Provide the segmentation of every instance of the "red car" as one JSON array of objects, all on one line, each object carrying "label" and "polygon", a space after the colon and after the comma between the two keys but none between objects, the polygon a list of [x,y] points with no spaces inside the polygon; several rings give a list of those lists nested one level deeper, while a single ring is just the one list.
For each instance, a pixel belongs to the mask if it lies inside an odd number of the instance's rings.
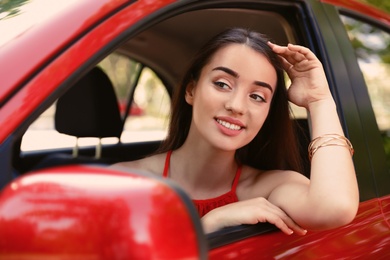
[{"label": "red car", "polygon": [[[123,0],[31,0],[27,1],[2,1],[0,5],[0,259],[388,259],[390,255],[390,91],[390,15],[360,2],[339,0],[229,0],[225,1]],[[136,159],[154,152],[165,136],[171,95],[192,54],[209,38],[223,29],[232,26],[249,27],[267,34],[279,44],[296,43],[311,48],[323,63],[345,132],[355,147],[354,160],[360,192],[360,206],[355,221],[345,226],[327,231],[311,231],[305,236],[287,236],[270,224],[264,223],[231,227],[209,234],[203,232],[200,220],[190,198],[173,182],[144,172],[109,168],[112,163]],[[294,109],[294,121],[307,130],[308,121],[306,111]],[[305,131],[299,139],[306,148],[310,133]],[[131,115],[133,104],[143,111],[141,115]],[[120,113],[118,100],[127,104]]]}]

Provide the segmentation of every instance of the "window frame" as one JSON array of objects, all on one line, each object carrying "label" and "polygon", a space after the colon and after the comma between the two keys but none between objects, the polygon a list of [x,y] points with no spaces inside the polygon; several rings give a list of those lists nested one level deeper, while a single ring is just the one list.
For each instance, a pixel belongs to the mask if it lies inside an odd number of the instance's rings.
[{"label": "window frame", "polygon": [[[370,159],[372,170],[371,169],[375,182],[376,192],[376,196],[379,197],[385,196],[390,194],[390,186],[387,184],[390,183],[390,171],[387,160],[386,155],[381,137],[381,132],[377,124],[374,110],[372,106],[371,99],[368,90],[369,86],[367,86],[363,73],[358,63],[358,59],[345,29],[345,34],[349,45],[353,52],[349,54],[351,59],[355,59],[352,65],[359,72],[355,72],[355,76],[359,81],[354,86],[354,94],[358,104],[364,104],[360,106],[365,110],[360,112],[362,119],[362,126],[369,125],[370,129],[365,129],[365,142],[369,153],[368,156]],[[342,8],[338,8],[339,14],[369,25],[385,32],[390,35],[390,27],[383,22],[366,15]],[[340,23],[344,26],[344,24],[339,16]]]}]

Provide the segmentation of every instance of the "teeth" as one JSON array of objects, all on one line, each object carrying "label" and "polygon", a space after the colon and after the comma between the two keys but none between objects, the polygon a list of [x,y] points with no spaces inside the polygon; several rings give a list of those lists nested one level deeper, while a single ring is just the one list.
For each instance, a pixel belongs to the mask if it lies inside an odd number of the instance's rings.
[{"label": "teeth", "polygon": [[233,130],[240,130],[241,128],[240,126],[233,124],[230,123],[219,119],[217,119],[217,122],[227,128]]}]

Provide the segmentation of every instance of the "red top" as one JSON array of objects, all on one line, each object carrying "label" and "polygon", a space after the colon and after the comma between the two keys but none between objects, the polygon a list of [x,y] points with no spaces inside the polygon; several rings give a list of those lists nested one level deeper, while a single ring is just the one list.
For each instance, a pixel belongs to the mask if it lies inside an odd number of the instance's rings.
[{"label": "red top", "polygon": [[[200,216],[202,218],[205,214],[214,209],[234,202],[237,202],[238,200],[236,193],[236,187],[237,187],[241,172],[241,166],[237,169],[232,185],[231,190],[226,193],[214,198],[207,199],[201,200],[193,200],[194,204],[197,209]],[[170,159],[172,152],[173,151],[169,151],[167,154],[163,173],[163,177],[168,177],[168,173],[169,169]]]}]

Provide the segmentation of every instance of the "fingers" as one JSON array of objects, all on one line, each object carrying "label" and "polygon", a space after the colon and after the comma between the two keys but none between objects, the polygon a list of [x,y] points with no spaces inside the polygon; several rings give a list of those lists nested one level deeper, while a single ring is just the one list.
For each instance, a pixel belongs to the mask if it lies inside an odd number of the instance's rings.
[{"label": "fingers", "polygon": [[[280,222],[284,224],[275,223],[275,225],[279,228],[285,233],[290,235],[294,233],[298,234],[299,235],[305,235],[307,232],[308,231],[304,229],[295,223],[291,218],[286,215],[285,217],[281,217],[280,220],[282,220],[282,222]],[[284,225],[288,228],[289,229],[285,229]],[[278,226],[280,225],[281,227]],[[287,233],[288,232],[290,233]]]},{"label": "fingers", "polygon": [[311,50],[307,48],[302,46],[296,45],[289,43],[288,46],[287,46],[289,50],[293,52],[297,52],[302,55],[305,59],[310,60],[317,60],[317,58]]},{"label": "fingers", "polygon": [[264,198],[260,197],[244,201],[238,203],[241,210],[245,208],[245,212],[249,213],[246,225],[247,224],[255,224],[259,222],[268,222],[275,225],[277,227],[283,232],[288,235],[295,233],[301,235],[305,235],[306,231],[297,224],[280,208],[270,202]]},{"label": "fingers", "polygon": [[283,232],[288,235],[290,235],[294,233],[294,230],[290,228],[289,227],[286,223],[286,221],[284,221],[280,218],[276,217],[268,217],[266,221],[272,224],[273,224]]},{"label": "fingers", "polygon": [[293,65],[284,58],[280,56],[279,55],[279,59],[281,63],[283,69],[289,74],[290,74],[289,72],[293,69]]},{"label": "fingers", "polygon": [[286,63],[286,61],[291,65],[307,61],[315,61],[319,60],[317,58],[311,50],[305,47],[297,45],[291,44],[286,45],[288,46],[282,46],[269,42],[268,43],[268,44],[274,52],[278,54],[279,56],[283,58],[284,62],[281,63]]},{"label": "fingers", "polygon": [[[268,200],[264,199],[266,202],[268,209],[260,209],[262,210],[262,214],[266,213],[265,217],[266,221],[272,224],[273,224],[286,234],[289,235],[296,233],[300,235],[304,235],[308,232],[306,230],[302,228],[297,224],[282,210],[278,207],[268,201]],[[265,221],[260,221],[263,222]]]}]

